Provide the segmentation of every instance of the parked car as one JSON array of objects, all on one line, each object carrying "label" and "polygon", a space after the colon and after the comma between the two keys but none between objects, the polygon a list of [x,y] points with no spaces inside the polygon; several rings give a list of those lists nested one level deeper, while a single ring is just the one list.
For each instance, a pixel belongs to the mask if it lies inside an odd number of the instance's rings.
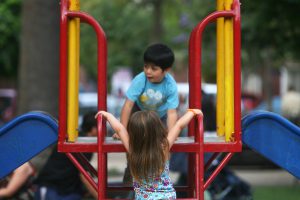
[{"label": "parked car", "polygon": [[9,121],[16,116],[16,102],[17,94],[16,90],[12,89],[0,89],[0,125],[1,125]]}]

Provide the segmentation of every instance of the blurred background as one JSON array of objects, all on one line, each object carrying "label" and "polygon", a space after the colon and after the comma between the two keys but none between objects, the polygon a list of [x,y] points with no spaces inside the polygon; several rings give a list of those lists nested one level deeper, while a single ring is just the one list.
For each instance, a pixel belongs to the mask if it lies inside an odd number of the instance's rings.
[{"label": "blurred background", "polygon": [[[172,73],[179,85],[179,90],[183,103],[187,103],[188,95],[187,75],[188,63],[188,41],[191,30],[207,15],[215,10],[216,2],[209,0],[108,0],[90,0],[81,2],[81,10],[89,13],[100,23],[106,34],[108,42],[108,110],[118,116],[124,100],[124,95],[133,77],[143,69],[143,52],[150,43],[161,42],[165,43],[174,50],[176,59]],[[59,42],[59,1],[43,0],[1,0],[0,5],[0,121],[2,125],[17,115],[34,110],[44,110],[57,118],[58,114]],[[300,93],[300,16],[298,12],[300,8],[300,0],[279,0],[275,1],[241,0],[242,30],[242,75],[242,100],[241,105],[243,115],[257,109],[269,110],[281,114],[281,100],[291,86]],[[80,63],[80,92],[79,99],[81,116],[87,111],[96,109],[97,101],[96,37],[91,27],[85,24],[81,24]],[[203,65],[202,74],[205,85],[203,89],[209,100],[215,104],[216,85],[216,43],[215,24],[208,26],[204,33],[203,52]],[[282,174],[281,170],[264,158],[244,147],[244,151],[234,156],[230,164],[233,169],[250,171],[256,174],[262,170],[271,170]],[[290,175],[285,174],[288,178],[287,193],[291,194],[290,187],[294,188],[300,196],[299,185]]]}]

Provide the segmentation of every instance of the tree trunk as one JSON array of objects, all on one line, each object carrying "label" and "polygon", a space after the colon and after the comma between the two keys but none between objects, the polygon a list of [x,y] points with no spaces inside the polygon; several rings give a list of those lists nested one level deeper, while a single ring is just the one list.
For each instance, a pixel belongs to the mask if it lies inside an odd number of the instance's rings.
[{"label": "tree trunk", "polygon": [[153,32],[152,37],[153,42],[161,42],[161,38],[162,40],[164,29],[163,31],[162,16],[162,7],[163,1],[159,0],[154,0],[152,1],[154,9],[153,10],[153,26],[152,30]]},{"label": "tree trunk", "polygon": [[58,106],[59,56],[59,21],[60,17],[59,10],[59,0],[28,0],[23,1],[22,14],[22,25],[20,55],[20,63],[18,89],[19,94],[18,99],[18,113],[20,114],[34,110],[39,110],[47,112],[51,114],[55,117],[58,117]]}]

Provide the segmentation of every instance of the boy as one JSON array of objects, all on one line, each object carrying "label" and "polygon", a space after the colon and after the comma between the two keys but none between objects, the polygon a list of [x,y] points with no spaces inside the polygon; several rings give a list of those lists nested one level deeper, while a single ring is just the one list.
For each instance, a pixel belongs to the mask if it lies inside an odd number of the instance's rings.
[{"label": "boy", "polygon": [[163,44],[153,44],[147,48],[144,54],[144,66],[143,71],[134,78],[126,94],[126,100],[123,106],[121,113],[121,123],[127,128],[128,121],[131,113],[137,110],[152,110],[157,112],[160,117],[166,124],[168,129],[172,128],[172,127],[176,122],[177,118],[177,114],[176,109],[179,103],[178,96],[177,86],[175,81],[173,77],[168,73],[172,66],[174,61],[174,53],[170,48]]},{"label": "boy", "polygon": [[[163,44],[158,43],[149,46],[144,53],[144,64],[143,71],[134,78],[126,94],[126,99],[121,112],[120,120],[126,129],[131,113],[132,113],[138,110],[152,110],[157,112],[161,119],[167,126],[169,131],[175,124],[177,120],[177,115],[176,108],[178,107],[179,103],[177,87],[176,83],[173,77],[168,73],[174,62],[174,53],[170,48]],[[123,179],[123,183],[128,186],[131,186],[132,182],[132,178],[128,167],[126,167]],[[115,134],[112,136],[119,139],[119,135]]]}]

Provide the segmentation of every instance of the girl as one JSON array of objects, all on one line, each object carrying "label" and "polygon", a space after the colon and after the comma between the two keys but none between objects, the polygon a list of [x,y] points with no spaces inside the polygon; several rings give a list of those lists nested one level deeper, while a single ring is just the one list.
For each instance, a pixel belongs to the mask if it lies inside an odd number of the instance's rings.
[{"label": "girl", "polygon": [[133,177],[133,185],[135,193],[135,199],[176,199],[176,194],[170,179],[169,172],[169,151],[183,128],[185,127],[196,114],[202,114],[201,110],[197,109],[189,109],[176,123],[168,133],[165,127],[157,114],[153,111],[139,111],[134,113],[130,118],[128,124],[128,133],[124,126],[110,113],[103,111],[98,112],[96,116],[101,113],[108,121],[119,136],[128,154],[128,160],[131,173]]}]

